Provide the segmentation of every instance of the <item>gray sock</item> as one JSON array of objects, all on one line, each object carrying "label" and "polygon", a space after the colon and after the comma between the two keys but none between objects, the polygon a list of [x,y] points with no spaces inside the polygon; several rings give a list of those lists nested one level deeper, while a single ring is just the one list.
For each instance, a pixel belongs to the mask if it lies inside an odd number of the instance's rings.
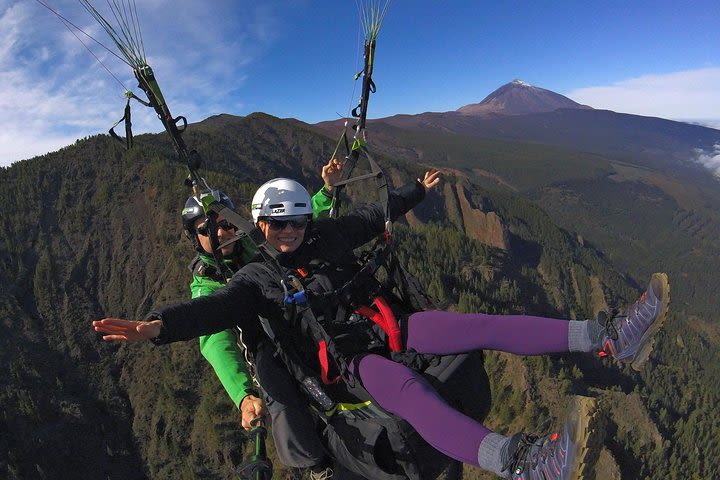
[{"label": "gray sock", "polygon": [[596,320],[586,320],[584,321],[569,321],[568,332],[568,344],[570,352],[591,352],[598,349],[598,345],[601,339],[603,328]]},{"label": "gray sock", "polygon": [[478,460],[480,468],[494,473],[503,478],[509,478],[510,474],[508,471],[502,472],[503,458],[508,455],[505,451],[511,438],[495,433],[489,433],[481,442],[478,452]]}]

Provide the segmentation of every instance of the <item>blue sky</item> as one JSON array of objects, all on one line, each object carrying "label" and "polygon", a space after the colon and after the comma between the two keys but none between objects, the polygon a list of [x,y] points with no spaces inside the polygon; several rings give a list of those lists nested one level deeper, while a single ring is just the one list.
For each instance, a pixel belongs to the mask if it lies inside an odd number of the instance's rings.
[{"label": "blue sky", "polygon": [[[378,91],[371,100],[369,116],[375,118],[396,114],[454,110],[469,103],[476,103],[503,84],[517,78],[597,108],[683,120],[701,120],[720,127],[720,4],[717,0],[681,1],[563,1],[393,0],[379,37],[375,73]],[[352,76],[359,68],[359,26],[356,0],[136,0],[148,62],[153,68],[173,114],[186,116],[191,123],[221,112],[243,116],[256,110],[313,123],[346,114],[358,99]],[[124,90],[49,11],[34,0],[0,0],[0,166],[54,150],[85,136],[105,132],[123,114]],[[47,0],[50,5],[106,45],[113,45],[76,0]],[[140,94],[129,68],[101,49],[92,48],[126,87]],[[161,131],[161,124],[147,108],[133,106],[134,132]],[[93,3],[104,12],[105,1]]]}]

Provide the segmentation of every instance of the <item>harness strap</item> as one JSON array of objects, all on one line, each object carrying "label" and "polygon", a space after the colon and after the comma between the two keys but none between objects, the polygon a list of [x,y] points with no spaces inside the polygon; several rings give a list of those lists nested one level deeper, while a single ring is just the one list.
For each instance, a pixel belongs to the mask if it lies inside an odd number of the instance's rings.
[{"label": "harness strap", "polygon": [[358,119],[357,125],[353,128],[356,130],[356,140],[360,133],[365,129],[367,110],[370,94],[376,92],[376,86],[372,78],[374,66],[374,58],[376,43],[374,39],[366,39],[364,47],[364,69],[355,76],[356,80],[363,74],[363,80],[360,99],[357,107],[350,113]]},{"label": "harness strap", "polygon": [[351,297],[357,282],[365,278],[371,278],[383,265],[387,265],[386,261],[391,252],[391,244],[386,240],[377,242],[374,248],[364,260],[364,265],[344,284],[333,292],[341,299]]},{"label": "harness strap", "polygon": [[422,311],[436,308],[433,300],[428,294],[418,278],[407,271],[399,262],[396,255],[389,255],[390,259],[388,263],[388,274],[387,282],[391,282],[396,287],[402,301],[412,311]]},{"label": "harness strap", "polygon": [[[201,257],[200,255],[196,255],[188,267],[194,276],[205,277],[220,283],[227,283],[227,277],[218,269],[214,266],[206,263]],[[227,265],[225,265],[231,272],[233,271],[231,267]]]},{"label": "harness strap", "polygon": [[[355,382],[346,364],[338,355],[332,340],[306,304],[307,298],[303,289],[302,294],[285,306],[285,324],[278,329],[274,328],[270,319],[259,317],[265,332],[274,345],[278,356],[291,374],[300,384],[317,409],[321,411],[327,411],[334,407],[335,403],[322,388],[321,382],[327,385],[335,382],[341,378],[352,386]],[[298,315],[302,324],[301,327],[309,332],[313,340],[318,342],[320,349],[318,355],[321,365],[322,378],[318,380],[311,370],[301,359],[293,344],[281,330],[295,324]],[[329,380],[328,375],[331,357],[341,374],[337,379]],[[278,274],[266,262],[256,263],[272,275]],[[281,274],[279,283],[284,284],[286,274]],[[298,311],[298,306],[303,306],[302,310]],[[342,377],[347,374],[347,378]]]},{"label": "harness strap", "polygon": [[327,347],[327,341],[321,340],[318,345],[318,357],[321,369],[321,379],[324,385],[331,385],[337,383],[342,377],[339,375],[332,379],[329,379],[329,363]]},{"label": "harness strap", "polygon": [[[353,147],[352,153],[347,158],[348,165],[344,168],[342,180],[333,184],[333,192],[334,196],[332,209],[330,213],[330,217],[336,217],[340,208],[340,195],[343,187],[349,184],[371,178],[375,178],[379,196],[380,203],[384,205],[386,225],[389,221],[389,210],[388,199],[389,201],[388,183],[383,171],[379,165],[374,159],[365,146],[361,143],[357,148]],[[370,166],[371,172],[354,177],[350,177],[360,155],[363,154],[367,159]]]},{"label": "harness strap", "polygon": [[285,366],[301,387],[303,391],[311,402],[313,407],[324,412],[334,408],[335,403],[322,388],[320,383],[299,356],[293,345],[287,341],[287,336],[283,334],[273,327],[271,320],[263,317],[259,317],[262,327],[275,348],[275,351],[280,360]]},{"label": "harness strap", "polygon": [[317,342],[319,349],[319,357],[321,357],[321,351],[324,351],[326,366],[322,367],[326,373],[326,378],[329,371],[329,364],[331,359],[339,373],[339,377],[343,379],[350,387],[354,387],[355,383],[354,375],[352,374],[344,356],[339,354],[332,338],[326,331],[317,319],[311,309],[308,307],[302,310],[300,318],[304,328],[308,331],[313,339]]},{"label": "harness strap", "polygon": [[364,305],[359,306],[355,312],[371,320],[381,328],[387,334],[388,338],[389,347],[392,352],[398,352],[402,350],[402,338],[399,325],[394,314],[384,298],[380,296],[374,298],[373,303],[379,311],[376,311],[369,307]]},{"label": "harness strap", "polygon": [[132,125],[131,118],[130,97],[128,97],[126,105],[124,110],[124,114],[122,118],[117,121],[109,130],[111,137],[118,141],[122,143],[123,140],[114,130],[120,123],[125,122],[125,130],[126,136],[125,140],[126,148],[128,150],[132,147],[133,143]]},{"label": "harness strap", "polygon": [[127,102],[124,111],[123,117],[116,122],[109,130],[111,137],[122,143],[123,139],[117,135],[117,134],[114,130],[120,123],[125,122],[125,130],[126,136],[125,141],[128,151],[133,145],[133,140],[131,116],[130,100],[133,99],[150,108],[152,105],[138,97],[128,90],[125,94],[127,98]]}]

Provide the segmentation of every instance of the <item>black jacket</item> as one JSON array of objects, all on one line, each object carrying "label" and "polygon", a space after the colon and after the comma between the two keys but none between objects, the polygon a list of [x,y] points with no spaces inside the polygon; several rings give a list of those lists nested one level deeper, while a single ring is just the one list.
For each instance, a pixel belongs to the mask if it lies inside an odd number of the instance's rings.
[{"label": "black jacket", "polygon": [[[338,304],[326,294],[335,290],[351,279],[360,266],[353,250],[371,241],[384,231],[385,213],[381,204],[369,204],[336,219],[318,219],[306,233],[305,241],[295,252],[278,255],[278,263],[292,273],[301,267],[310,274],[302,281],[308,294],[308,302],[316,317],[325,324],[325,328],[332,337],[343,339],[350,345],[354,342],[352,328],[345,325],[329,325],[335,314]],[[238,271],[229,284],[210,295],[162,308],[149,314],[148,319],[162,319],[161,335],[154,340],[158,344],[186,340],[220,331],[238,325],[243,329],[245,339],[251,351],[263,335],[258,316],[268,319],[284,319],[284,302],[285,294],[278,274],[261,263],[250,263]],[[416,182],[389,193],[389,217],[394,220],[414,207],[424,198],[425,190],[420,183]],[[297,338],[297,342],[302,352],[310,349],[306,339]]]}]

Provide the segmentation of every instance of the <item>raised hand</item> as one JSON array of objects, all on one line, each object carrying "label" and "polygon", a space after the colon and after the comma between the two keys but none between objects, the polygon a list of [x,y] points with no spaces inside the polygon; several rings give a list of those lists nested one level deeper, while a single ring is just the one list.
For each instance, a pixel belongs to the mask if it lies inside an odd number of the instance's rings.
[{"label": "raised hand", "polygon": [[431,170],[426,172],[423,179],[418,178],[417,181],[422,184],[426,191],[428,191],[438,185],[440,181],[440,171],[436,169]]},{"label": "raised hand", "polygon": [[325,187],[325,191],[332,192],[334,184],[341,180],[342,170],[342,163],[335,158],[331,158],[327,164],[322,167],[321,176],[324,182]]}]

